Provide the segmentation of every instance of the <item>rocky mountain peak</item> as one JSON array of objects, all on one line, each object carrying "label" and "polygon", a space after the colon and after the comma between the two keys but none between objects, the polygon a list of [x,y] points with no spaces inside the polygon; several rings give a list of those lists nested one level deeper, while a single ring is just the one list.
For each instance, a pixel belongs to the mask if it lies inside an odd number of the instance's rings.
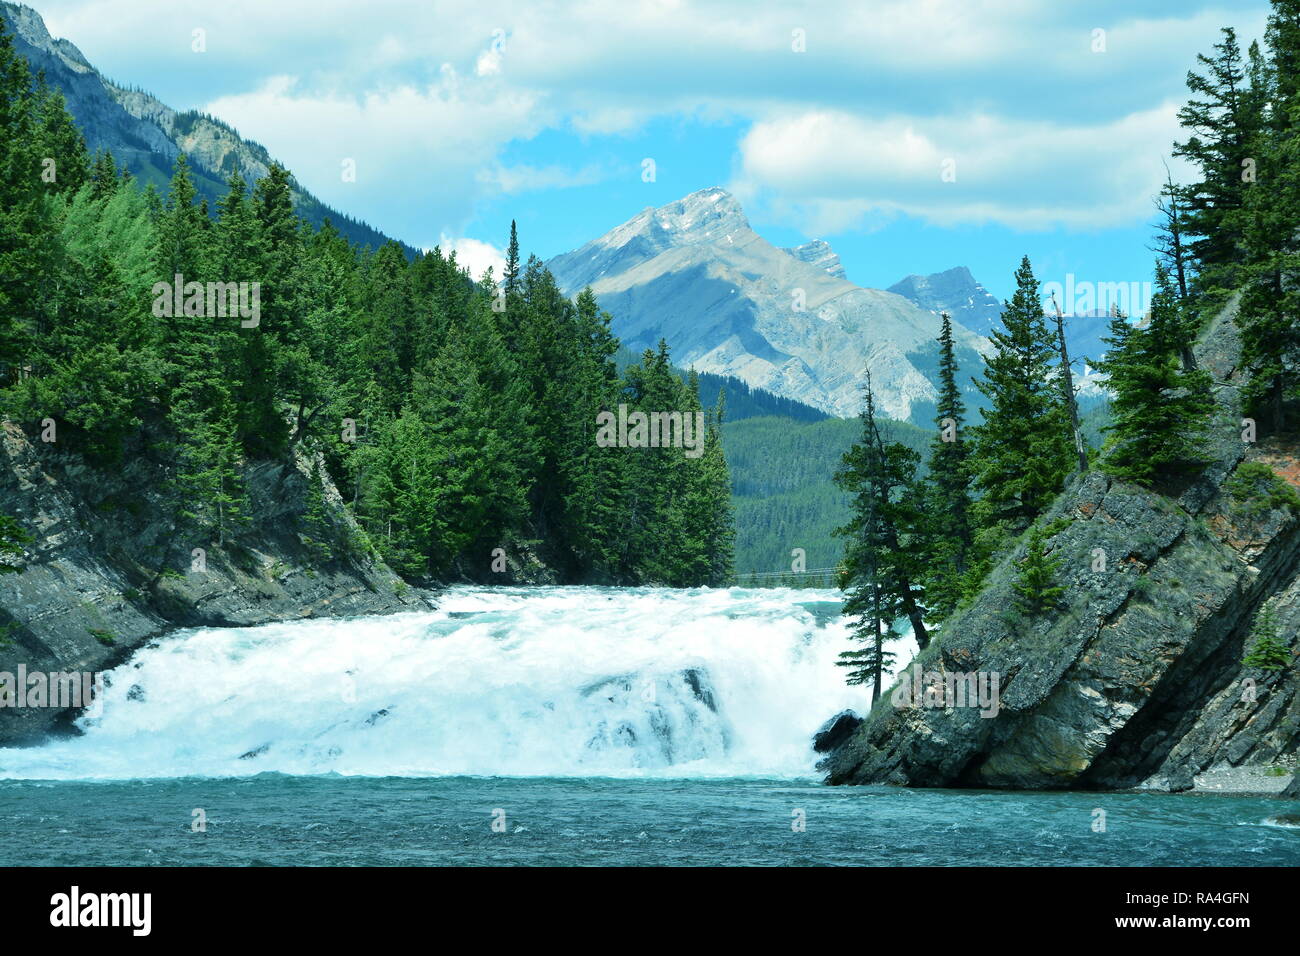
[{"label": "rocky mountain peak", "polygon": [[945,271],[925,276],[911,274],[892,286],[889,290],[906,296],[924,307],[947,309],[975,295],[988,295],[966,267],[959,266]]},{"label": "rocky mountain peak", "polygon": [[[894,418],[926,420],[937,394],[932,377],[939,318],[898,295],[859,287],[847,281],[837,255],[825,241],[816,240],[791,249],[780,249],[753,231],[737,199],[719,187],[709,187],[657,208],[647,208],[599,238],[546,263],[562,291],[572,296],[589,286],[613,317],[613,331],[634,353],[666,339],[678,364],[705,372],[734,376],[753,386],[811,405],[833,415],[851,416],[859,412],[864,369],[872,370],[879,407]],[[966,329],[957,328],[959,359],[967,369],[979,369],[986,342]]]},{"label": "rocky mountain peak", "polygon": [[93,72],[93,67],[76,46],[66,39],[56,39],[52,37],[39,13],[31,7],[21,4],[4,3],[0,4],[13,32],[29,45],[58,59],[71,70],[77,73]]},{"label": "rocky mountain peak", "polygon": [[608,248],[619,249],[637,241],[647,243],[657,251],[676,246],[718,241],[750,232],[750,226],[738,201],[729,193],[719,187],[709,187],[657,208],[649,206],[639,214],[599,239],[597,243]]}]

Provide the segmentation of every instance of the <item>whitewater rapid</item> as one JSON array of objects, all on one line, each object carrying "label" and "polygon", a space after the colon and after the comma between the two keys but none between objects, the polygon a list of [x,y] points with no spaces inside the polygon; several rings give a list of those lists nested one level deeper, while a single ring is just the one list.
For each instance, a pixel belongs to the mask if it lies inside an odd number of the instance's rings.
[{"label": "whitewater rapid", "polygon": [[[249,628],[205,628],[175,632],[146,647],[106,676],[102,712],[77,721],[84,734],[29,748],[0,749],[0,779],[112,779],[245,776],[263,773],[386,776],[621,776],[798,778],[815,773],[811,736],[828,717],[847,707],[865,714],[870,691],[846,686],[835,656],[852,645],[838,611],[840,592],[781,589],[456,588],[440,593],[436,610],[380,617],[304,621]],[[898,646],[898,669],[916,648]]]}]

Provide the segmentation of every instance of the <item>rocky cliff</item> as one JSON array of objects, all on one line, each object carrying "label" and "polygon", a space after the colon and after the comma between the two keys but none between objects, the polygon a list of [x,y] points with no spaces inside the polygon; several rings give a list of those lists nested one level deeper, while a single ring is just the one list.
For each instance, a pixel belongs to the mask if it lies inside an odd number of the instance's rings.
[{"label": "rocky cliff", "polygon": [[[901,677],[897,686],[936,686],[933,696],[916,701],[887,692],[860,727],[822,763],[832,783],[949,787],[1283,791],[1294,775],[1300,730],[1296,636],[1300,631],[1300,516],[1287,489],[1300,483],[1300,456],[1294,443],[1244,443],[1236,407],[1238,341],[1230,305],[1203,336],[1196,351],[1216,380],[1221,408],[1213,445],[1214,460],[1200,477],[1163,496],[1094,472],[1076,478],[1043,521],[1052,530],[1051,551],[1063,560],[1057,580],[1067,588],[1060,611],[1028,619],[1014,612],[1012,556],[1007,557],[972,606],[946,623],[937,639]],[[995,714],[938,693],[947,676],[972,673],[998,678],[1000,702]],[[1243,664],[1265,605],[1271,612],[1289,661],[1280,671],[1263,670]],[[1242,465],[1247,462],[1268,464],[1272,474]]]},{"label": "rocky cliff", "polygon": [[[428,607],[429,595],[412,590],[370,552],[327,478],[324,488],[324,513],[340,545],[325,559],[304,534],[308,462],[251,464],[243,474],[253,511],[245,528],[220,540],[192,540],[178,532],[162,500],[163,466],[142,446],[132,447],[118,469],[89,468],[78,456],[31,438],[11,422],[0,423],[0,512],[16,517],[32,538],[18,562],[21,572],[0,574],[0,672],[14,673],[21,663],[30,672],[102,672],[124,661],[135,648],[176,627],[249,625],[301,617],[370,614]],[[29,742],[68,725],[73,713],[49,707],[0,707],[0,746]]]}]

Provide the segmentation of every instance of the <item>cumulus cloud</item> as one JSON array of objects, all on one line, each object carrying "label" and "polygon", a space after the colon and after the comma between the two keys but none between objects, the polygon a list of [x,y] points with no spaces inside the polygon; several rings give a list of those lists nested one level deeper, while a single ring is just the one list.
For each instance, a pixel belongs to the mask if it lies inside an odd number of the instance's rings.
[{"label": "cumulus cloud", "polygon": [[472,277],[480,278],[488,267],[492,268],[494,277],[499,281],[504,272],[505,264],[504,252],[492,244],[471,238],[453,238],[443,234],[437,244],[445,254],[454,252],[457,261],[462,267],[467,267]]},{"label": "cumulus cloud", "polygon": [[[126,2],[50,0],[43,11],[53,32],[69,37],[111,76],[131,77],[143,52],[165,76],[225,70],[229,92],[204,103],[171,103],[205,108],[264,144],[322,198],[418,245],[462,232],[480,200],[598,180],[596,167],[538,161],[520,148],[544,132],[581,140],[633,136],[659,117],[726,118],[746,130],[737,148],[735,188],[809,234],[870,225],[904,213],[938,223],[997,221],[1019,228],[1105,226],[1142,214],[1174,135],[1169,104],[1183,98],[1182,79],[1196,51],[1208,49],[1222,24],[1236,24],[1245,38],[1260,34],[1268,2],[1098,0],[1082,6],[1027,0],[834,0],[815,5],[755,5],[744,0],[629,0],[564,6],[501,0],[449,0],[436,4],[370,0],[366,6],[323,0]],[[208,51],[199,60],[189,47],[192,29],[206,28]],[[940,183],[936,165],[955,159],[957,182]],[[357,182],[340,182],[339,163],[356,159]]]},{"label": "cumulus cloud", "polygon": [[940,226],[995,221],[1027,230],[1062,226],[1088,229],[1130,224],[1150,215],[1150,200],[1164,178],[1164,153],[1179,131],[1173,102],[1106,122],[1085,124],[1046,120],[1013,120],[988,114],[922,119],[907,117],[872,118],[836,111],[815,110],[756,123],[740,141],[736,192],[759,201],[769,197],[770,207],[780,218],[806,222],[813,232],[831,234],[880,223],[897,214],[909,214]]},{"label": "cumulus cloud", "polygon": [[[483,170],[496,168],[498,152],[511,140],[533,136],[549,122],[535,93],[463,78],[448,63],[431,83],[395,85],[354,95],[343,91],[317,93],[304,88],[297,77],[273,77],[251,92],[223,97],[204,107],[263,143],[326,202],[348,210],[381,210],[377,225],[392,230],[400,226],[404,239],[426,245],[443,229],[458,229],[473,216],[476,199],[502,190],[501,184],[483,176]],[[339,169],[346,158],[355,162],[355,181],[345,181]]]}]

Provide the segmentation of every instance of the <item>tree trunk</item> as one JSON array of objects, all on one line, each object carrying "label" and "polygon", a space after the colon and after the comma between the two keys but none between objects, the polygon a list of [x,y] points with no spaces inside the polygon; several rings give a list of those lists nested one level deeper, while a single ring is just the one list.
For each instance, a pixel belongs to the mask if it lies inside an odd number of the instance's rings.
[{"label": "tree trunk", "polygon": [[1071,426],[1080,472],[1086,473],[1089,469],[1087,454],[1081,431],[1076,398],[1073,386],[1072,374],[1064,332],[1063,318],[1060,307],[1053,294],[1052,299],[1055,309],[1062,373],[1063,392],[1070,415]]}]

